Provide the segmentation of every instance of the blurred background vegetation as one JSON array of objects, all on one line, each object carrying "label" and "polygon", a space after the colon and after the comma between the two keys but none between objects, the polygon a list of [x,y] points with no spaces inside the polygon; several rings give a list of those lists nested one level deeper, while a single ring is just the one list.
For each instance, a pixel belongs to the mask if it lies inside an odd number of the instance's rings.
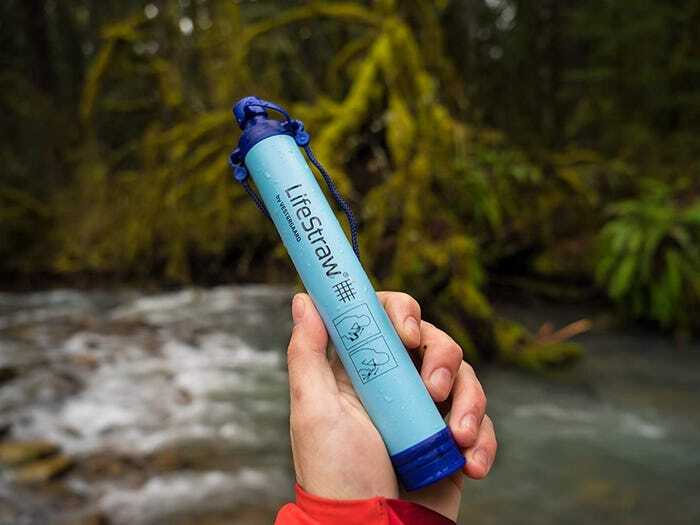
[{"label": "blurred background vegetation", "polygon": [[550,336],[534,336],[517,324],[495,317],[484,291],[520,289],[567,302],[603,298],[616,306],[622,318],[638,320],[677,335],[691,334],[700,319],[700,23],[699,0],[539,0],[423,0],[356,2],[189,0],[74,0],[7,0],[0,6],[2,141],[0,151],[0,274],[5,287],[36,287],[56,282],[83,285],[132,283],[164,286],[229,282],[289,282],[295,276],[274,231],[230,177],[226,161],[238,138],[229,107],[240,97],[251,94],[279,102],[305,122],[315,148],[360,217],[362,254],[379,287],[406,290],[421,300],[432,317],[460,340],[468,357],[514,362],[537,370],[575,358],[579,349]]}]

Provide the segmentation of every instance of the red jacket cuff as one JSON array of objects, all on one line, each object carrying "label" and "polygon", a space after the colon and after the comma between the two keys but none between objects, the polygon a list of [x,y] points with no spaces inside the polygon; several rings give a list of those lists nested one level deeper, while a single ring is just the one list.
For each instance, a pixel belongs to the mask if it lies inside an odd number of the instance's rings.
[{"label": "red jacket cuff", "polygon": [[379,497],[360,500],[333,500],[309,494],[296,483],[295,487],[296,497],[296,503],[289,503],[281,508],[274,525],[324,525],[328,524],[361,525],[410,525],[414,524],[429,525],[454,525],[454,522],[434,511],[418,504],[402,500]]}]

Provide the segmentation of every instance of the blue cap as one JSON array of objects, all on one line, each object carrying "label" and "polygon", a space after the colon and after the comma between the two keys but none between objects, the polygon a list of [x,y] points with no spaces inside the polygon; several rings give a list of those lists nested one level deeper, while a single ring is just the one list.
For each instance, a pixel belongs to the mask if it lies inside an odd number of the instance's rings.
[{"label": "blue cap", "polygon": [[[286,135],[295,136],[290,128],[288,115],[284,109],[276,105],[258,98],[250,96],[241,99],[233,106],[233,113],[239,126],[243,131],[239,141],[237,155],[243,161],[247,154],[256,144],[269,137],[277,135]],[[269,118],[267,108],[282,112],[287,118],[287,122]]]},{"label": "blue cap", "polygon": [[399,453],[392,455],[391,459],[398,478],[403,487],[408,491],[417,490],[432,484],[462,469],[465,464],[465,459],[448,428],[446,427],[440,431],[411,447]]},{"label": "blue cap", "polygon": [[[232,166],[240,164],[253,146],[268,137],[285,134],[293,137],[298,146],[304,148],[309,145],[310,135],[305,130],[302,122],[292,118],[284,108],[274,103],[250,95],[239,100],[233,107],[233,113],[238,124],[243,132],[240,138],[238,147],[235,154],[237,162],[231,162]],[[282,115],[286,119],[282,121],[269,118],[267,110],[272,110]]]}]

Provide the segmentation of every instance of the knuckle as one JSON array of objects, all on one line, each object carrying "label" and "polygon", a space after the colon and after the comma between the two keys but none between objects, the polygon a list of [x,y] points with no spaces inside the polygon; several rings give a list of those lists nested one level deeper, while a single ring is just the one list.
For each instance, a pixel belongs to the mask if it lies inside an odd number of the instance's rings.
[{"label": "knuckle", "polygon": [[485,413],[483,425],[488,425],[489,429],[487,433],[486,442],[486,446],[489,447],[491,453],[494,458],[498,448],[498,440],[495,432],[495,428],[492,419]]},{"label": "knuckle", "polygon": [[479,403],[486,407],[487,403],[487,398],[486,393],[481,383],[477,377],[472,366],[463,361],[460,372],[464,374],[468,381],[474,389],[474,394]]},{"label": "knuckle", "polygon": [[412,311],[414,311],[420,314],[420,306],[416,299],[410,295],[404,292],[393,292],[390,300],[398,307],[404,307]]},{"label": "knuckle", "polygon": [[421,319],[420,324],[421,322],[421,331],[424,332],[424,337],[429,338],[434,338],[434,333],[438,330],[435,325],[428,321]]},{"label": "knuckle", "polygon": [[398,301],[403,302],[409,302],[414,299],[408,294],[408,293],[400,291],[401,292],[395,292],[394,296]]},{"label": "knuckle", "polygon": [[486,397],[483,393],[483,390],[479,390],[477,393],[473,403],[473,410],[482,417],[484,417],[486,412],[487,405],[487,401]]},{"label": "knuckle", "polygon": [[437,343],[448,352],[452,354],[462,353],[461,347],[459,345],[449,334],[439,328],[432,326],[435,331],[435,338]]},{"label": "knuckle", "polygon": [[460,373],[464,374],[467,376],[471,376],[476,377],[475,372],[472,366],[467,362],[463,360],[461,364],[460,365]]},{"label": "knuckle", "polygon": [[487,414],[484,416],[487,422],[490,427],[491,433],[493,437],[494,442],[497,446],[496,431],[495,426],[491,417]]},{"label": "knuckle", "polygon": [[477,395],[484,409],[484,413],[486,413],[486,409],[488,405],[488,399],[486,395],[482,385],[477,381],[476,383],[477,385]]},{"label": "knuckle", "polygon": [[455,361],[456,366],[462,366],[458,364],[462,361],[463,355],[463,351],[460,345],[450,338],[450,341],[447,346],[447,352],[450,358]]},{"label": "knuckle", "polygon": [[418,301],[410,295],[408,294],[403,294],[405,295],[407,304],[411,310],[413,310],[420,319],[421,313],[421,307]]}]

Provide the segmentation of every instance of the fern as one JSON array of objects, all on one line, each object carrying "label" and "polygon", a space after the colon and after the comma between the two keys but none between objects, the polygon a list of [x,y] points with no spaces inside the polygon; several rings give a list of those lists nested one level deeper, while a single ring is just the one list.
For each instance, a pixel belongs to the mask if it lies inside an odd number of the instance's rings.
[{"label": "fern", "polygon": [[621,305],[636,318],[654,321],[666,328],[688,329],[698,306],[700,265],[700,201],[684,207],[673,201],[671,190],[659,185],[638,198],[624,201],[610,207],[610,219],[600,233],[600,256],[596,274],[598,282],[602,284],[613,301]]}]

